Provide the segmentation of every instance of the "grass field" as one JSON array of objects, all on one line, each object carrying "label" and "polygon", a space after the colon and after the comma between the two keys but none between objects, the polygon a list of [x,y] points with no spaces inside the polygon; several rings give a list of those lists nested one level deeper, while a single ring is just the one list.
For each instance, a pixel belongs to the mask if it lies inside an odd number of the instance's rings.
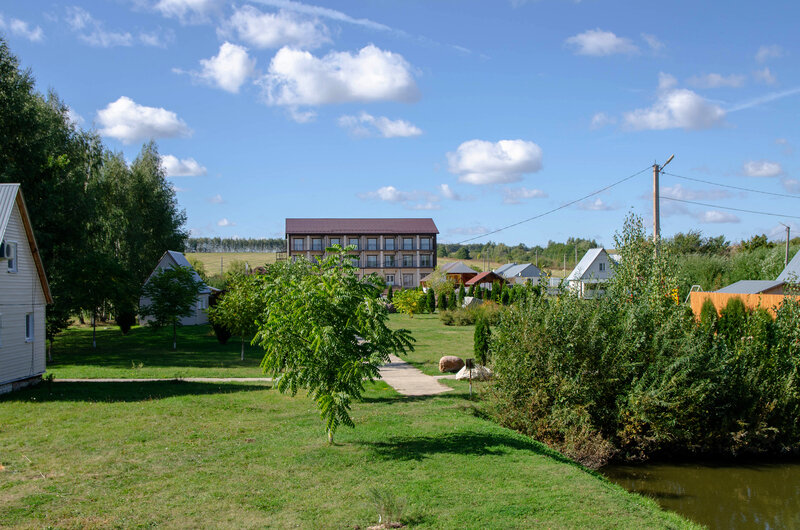
[{"label": "grass field", "polygon": [[277,254],[275,253],[263,253],[232,252],[228,253],[185,253],[186,256],[189,261],[196,259],[202,263],[208,275],[213,275],[220,274],[220,268],[221,264],[223,273],[228,271],[231,263],[237,261],[246,262],[252,267],[264,266],[266,264],[275,263]]},{"label": "grass field", "polygon": [[[455,391],[431,398],[403,398],[382,382],[370,384],[364,400],[352,406],[356,429],[339,428],[336,445],[329,446],[315,406],[305,395],[283,396],[264,384],[164,382],[142,383],[52,382],[0,397],[0,526],[23,528],[179,527],[184,528],[364,528],[377,522],[377,511],[369,502],[371,487],[406,499],[403,521],[409,528],[681,528],[691,524],[674,514],[664,512],[651,500],[632,495],[526,437],[500,427],[478,414],[463,385],[449,380]],[[101,330],[98,343],[107,345],[102,355],[64,351],[91,337],[85,330],[58,339],[55,354],[70,362],[52,365],[55,374],[112,374],[144,359],[154,367],[150,375],[178,370],[200,375],[257,372],[255,351],[248,359],[250,365],[238,367],[237,345],[220,349],[213,338],[200,333],[184,338],[188,328],[181,331],[186,351],[168,354],[169,338],[142,329],[118,342],[112,342],[113,329]],[[467,351],[468,328],[444,328],[434,316],[409,318],[394,314],[392,323],[412,329],[419,342],[412,359],[426,367],[427,359],[439,358],[437,341],[445,341],[447,351]]]}]

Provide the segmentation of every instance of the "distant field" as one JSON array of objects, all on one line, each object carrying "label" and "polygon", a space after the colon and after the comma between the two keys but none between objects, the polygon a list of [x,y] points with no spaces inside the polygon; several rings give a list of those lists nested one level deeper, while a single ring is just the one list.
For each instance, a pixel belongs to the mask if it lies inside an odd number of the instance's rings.
[{"label": "distant field", "polygon": [[228,271],[230,264],[236,261],[241,261],[246,262],[252,267],[262,266],[266,264],[275,263],[277,253],[265,253],[231,252],[229,253],[185,253],[186,257],[191,261],[195,259],[199,260],[204,266],[207,273],[212,275],[219,274],[221,267],[223,273]]}]

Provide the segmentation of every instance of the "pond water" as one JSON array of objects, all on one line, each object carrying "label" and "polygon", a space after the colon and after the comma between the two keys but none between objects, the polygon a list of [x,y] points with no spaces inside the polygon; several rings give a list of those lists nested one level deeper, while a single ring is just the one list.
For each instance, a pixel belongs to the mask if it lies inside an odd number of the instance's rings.
[{"label": "pond water", "polygon": [[600,470],[606,477],[630,491],[653,498],[664,508],[678,513],[712,529],[783,529],[800,528],[800,461],[764,463],[675,464],[657,463],[641,465],[620,465],[608,466]]}]

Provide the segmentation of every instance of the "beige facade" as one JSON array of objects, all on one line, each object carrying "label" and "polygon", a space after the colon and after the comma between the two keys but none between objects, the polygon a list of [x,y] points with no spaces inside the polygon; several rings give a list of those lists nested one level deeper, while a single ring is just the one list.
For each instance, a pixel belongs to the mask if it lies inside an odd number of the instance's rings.
[{"label": "beige facade", "polygon": [[287,232],[287,254],[291,260],[301,256],[309,260],[318,259],[325,255],[325,250],[335,245],[345,246],[353,246],[357,249],[352,253],[353,264],[357,266],[361,277],[374,273],[383,277],[387,283],[395,287],[414,288],[418,287],[422,278],[432,272],[436,265],[436,233],[390,233],[386,228],[383,233],[338,233],[332,234]]},{"label": "beige facade", "polygon": [[[17,185],[2,184],[0,203],[5,197],[5,204],[0,206],[0,224],[0,240],[9,251],[10,259],[0,258],[0,394],[9,391],[27,380],[38,378],[45,372],[46,330],[45,312],[46,304],[51,300],[41,264],[35,257],[35,241],[29,224],[25,220],[27,216]],[[12,191],[7,186],[17,186]]]}]

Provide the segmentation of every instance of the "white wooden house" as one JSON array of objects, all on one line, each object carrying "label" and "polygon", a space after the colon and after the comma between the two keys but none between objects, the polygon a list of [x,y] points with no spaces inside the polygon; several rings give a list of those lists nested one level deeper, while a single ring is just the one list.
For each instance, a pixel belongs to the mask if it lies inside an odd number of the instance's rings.
[{"label": "white wooden house", "polygon": [[46,330],[45,309],[47,304],[52,303],[52,298],[24,199],[19,184],[0,184],[0,394],[38,382],[46,369]]},{"label": "white wooden house", "polygon": [[[181,325],[194,325],[205,324],[209,322],[207,312],[209,305],[209,297],[212,291],[219,291],[207,285],[203,282],[195,304],[194,311],[192,315],[181,319]],[[188,261],[183,253],[175,251],[167,251],[159,261],[156,267],[148,278],[144,285],[146,285],[155,274],[165,268],[182,267],[186,267],[192,269],[195,280],[202,282],[201,278]],[[147,305],[151,303],[150,298],[140,297],[140,307]],[[140,316],[139,319],[142,325],[147,323],[153,318]]]},{"label": "white wooden house", "polygon": [[570,290],[582,298],[592,298],[604,293],[603,284],[613,277],[613,265],[616,260],[609,255],[603,248],[589,249],[570,274],[565,279]]}]

